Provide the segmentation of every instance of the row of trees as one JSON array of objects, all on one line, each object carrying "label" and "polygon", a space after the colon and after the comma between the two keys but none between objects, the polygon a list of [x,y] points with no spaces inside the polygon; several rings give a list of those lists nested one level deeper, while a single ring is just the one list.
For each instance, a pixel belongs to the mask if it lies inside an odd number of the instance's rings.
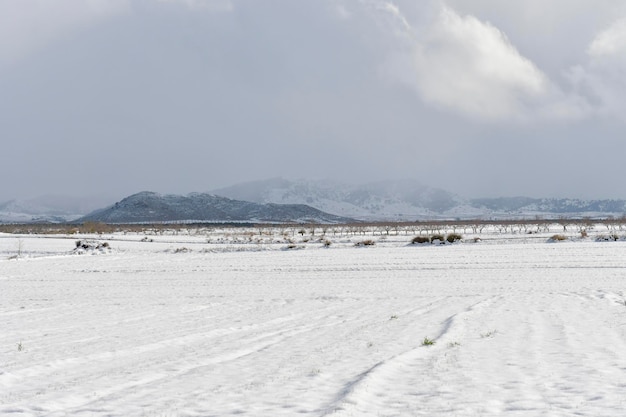
[{"label": "row of trees", "polygon": [[241,227],[246,229],[245,233],[262,235],[269,234],[326,236],[387,235],[423,235],[453,233],[480,234],[487,228],[494,229],[501,233],[522,233],[526,234],[546,232],[556,224],[565,232],[572,231],[583,232],[598,226],[605,228],[608,233],[626,230],[626,217],[619,218],[591,219],[590,218],[576,219],[561,218],[557,219],[491,220],[445,220],[410,222],[375,222],[331,225],[321,224],[210,224],[203,223],[195,224],[178,223],[172,224],[130,224],[119,225],[96,222],[87,222],[83,224],[32,224],[18,225],[8,224],[0,225],[0,233],[29,234],[45,234],[106,233],[121,232],[155,234],[170,233],[208,233],[226,228],[231,229]]}]

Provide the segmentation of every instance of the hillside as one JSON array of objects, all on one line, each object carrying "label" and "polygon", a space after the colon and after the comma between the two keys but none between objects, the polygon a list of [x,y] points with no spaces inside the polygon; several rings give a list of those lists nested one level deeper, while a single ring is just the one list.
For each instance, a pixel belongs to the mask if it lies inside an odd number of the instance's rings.
[{"label": "hillside", "polygon": [[302,204],[260,204],[252,202],[241,201],[209,194],[195,193],[186,196],[174,195],[163,195],[151,192],[142,192],[130,196],[104,209],[98,210],[77,220],[78,222],[93,221],[112,223],[184,222],[274,222],[283,223],[287,222],[306,223],[337,223],[354,221],[351,219],[329,214]]},{"label": "hillside", "polygon": [[439,216],[443,214],[461,212],[465,215],[481,214],[466,205],[462,198],[444,190],[426,186],[414,180],[382,181],[359,185],[352,185],[331,181],[286,180],[281,178],[270,179],[270,180],[250,182],[211,191],[218,195],[261,203],[306,204],[329,213],[367,220],[412,220]]},{"label": "hillside", "polygon": [[0,204],[0,223],[32,223],[82,221],[90,220],[122,223],[145,222],[181,222],[186,221],[219,222],[312,222],[328,223],[348,222],[354,219],[366,221],[409,221],[439,219],[474,219],[588,217],[623,217],[626,212],[626,201],[617,199],[591,200],[560,198],[503,197],[495,198],[465,198],[444,190],[427,186],[413,180],[383,181],[357,185],[328,181],[273,179],[249,182],[215,190],[210,193],[193,193],[186,196],[142,192],[126,198],[112,206],[92,212],[95,207],[103,207],[104,203],[97,198],[43,197],[27,200],[13,200]]},{"label": "hillside", "polygon": [[356,185],[351,185],[330,181],[288,180],[280,178],[267,180],[244,183],[225,188],[214,190],[214,194],[261,203],[275,203],[306,204],[329,213],[366,220],[400,220],[409,221],[438,218],[485,218],[532,217],[538,216],[549,217],[595,217],[622,216],[626,211],[626,200],[590,200],[547,198],[511,197],[468,199],[441,189],[429,187],[413,180],[385,181]]},{"label": "hillside", "polygon": [[73,220],[105,204],[103,199],[98,197],[91,197],[79,198],[67,196],[50,195],[21,200],[12,200],[0,203],[0,222],[19,222],[23,223],[38,222],[64,222]]}]

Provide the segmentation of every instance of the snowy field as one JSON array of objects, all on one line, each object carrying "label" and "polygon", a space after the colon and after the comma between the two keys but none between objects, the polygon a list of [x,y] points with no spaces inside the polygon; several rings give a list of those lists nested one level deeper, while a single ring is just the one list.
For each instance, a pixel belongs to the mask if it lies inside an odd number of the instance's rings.
[{"label": "snowy field", "polygon": [[[0,234],[0,416],[589,416],[626,416],[626,241],[596,242],[600,229],[583,238],[569,230],[565,242],[549,242],[549,237],[563,229],[557,225],[535,234],[490,231],[465,234],[464,241],[445,245],[409,245],[413,234],[319,235],[238,229],[92,236],[110,247],[75,254],[75,241],[87,236]],[[370,239],[376,245],[356,247],[355,243]]]}]

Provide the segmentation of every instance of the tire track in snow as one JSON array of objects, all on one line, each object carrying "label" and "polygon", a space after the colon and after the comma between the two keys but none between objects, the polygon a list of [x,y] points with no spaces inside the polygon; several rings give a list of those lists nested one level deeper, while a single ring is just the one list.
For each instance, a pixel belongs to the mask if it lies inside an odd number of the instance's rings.
[{"label": "tire track in snow", "polygon": [[[384,415],[397,409],[406,410],[411,402],[415,402],[420,394],[416,390],[424,376],[418,373],[433,354],[441,353],[444,343],[453,337],[450,333],[460,333],[464,325],[457,322],[466,320],[478,310],[484,309],[496,301],[499,297],[493,296],[467,306],[442,320],[436,339],[438,343],[434,346],[427,347],[419,345],[409,350],[390,357],[377,363],[358,375],[346,385],[321,415],[345,416]],[[441,305],[433,308],[415,310],[421,314],[431,313],[441,308]],[[445,304],[448,299],[443,299],[438,303]]]},{"label": "tire track in snow", "polygon": [[[618,303],[608,303],[604,298],[573,293],[543,293],[538,291],[504,296],[468,327],[469,332],[461,345],[448,355],[440,354],[433,356],[433,371],[425,382],[431,395],[422,397],[421,408],[411,411],[417,415],[482,415],[486,416],[515,415],[533,415],[568,416],[577,414],[589,416],[615,416],[616,408],[603,408],[604,400],[611,404],[618,402],[626,404],[623,394],[626,383],[625,333],[620,329],[625,320],[624,312],[619,316]],[[462,401],[455,395],[463,391]]]},{"label": "tire track in snow", "polygon": [[[287,318],[281,317],[261,324],[227,329],[216,329],[212,331],[183,336],[112,352],[102,352],[79,357],[67,358],[10,372],[0,372],[0,386],[5,393],[0,396],[0,402],[19,402],[30,398],[38,400],[28,402],[38,404],[37,413],[41,413],[46,403],[51,404],[47,415],[54,415],[54,409],[66,411],[86,406],[132,388],[156,383],[161,380],[180,377],[192,371],[217,365],[236,360],[279,344],[286,340],[323,327],[334,327],[338,322],[327,322],[322,325],[316,323],[305,326],[295,326],[252,334],[239,339],[242,348],[215,356],[196,358],[193,363],[177,364],[170,356],[172,350],[210,340],[211,337],[229,335],[291,322],[300,323],[296,317]],[[112,385],[110,381],[105,384],[108,388],[97,387],[97,393],[88,398],[78,395],[64,395],[64,399],[55,398],[58,391],[67,392],[73,387],[91,385],[96,386],[102,378],[110,378],[112,374],[122,380]],[[50,379],[45,390],[39,389],[35,392],[27,390],[16,393],[8,391],[13,387],[21,386],[24,381]],[[176,371],[160,372],[131,381],[126,380],[124,369],[132,368],[134,374],[145,375],[141,370],[162,369],[166,366],[176,367]],[[101,376],[90,374],[86,368],[97,363],[100,369],[105,363],[109,368]],[[63,374],[62,381],[54,382],[55,376]],[[0,415],[8,410],[0,408]]]}]

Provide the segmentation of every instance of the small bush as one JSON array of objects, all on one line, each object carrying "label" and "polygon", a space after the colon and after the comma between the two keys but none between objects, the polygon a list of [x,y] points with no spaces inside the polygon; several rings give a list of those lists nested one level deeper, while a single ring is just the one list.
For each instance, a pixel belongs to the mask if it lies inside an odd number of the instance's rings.
[{"label": "small bush", "polygon": [[430,242],[434,244],[436,243],[443,244],[445,241],[445,239],[443,235],[439,234],[435,234],[430,236]]},{"label": "small bush", "polygon": [[75,242],[75,246],[74,253],[81,253],[92,252],[90,253],[99,252],[103,252],[109,250],[110,246],[108,242],[102,242],[94,240],[79,240]]},{"label": "small bush", "polygon": [[411,240],[411,244],[421,244],[430,243],[430,239],[429,237],[421,236],[416,236]]},{"label": "small bush", "polygon": [[422,342],[422,346],[431,346],[435,344],[436,343],[434,339],[430,339],[427,337],[425,337]]},{"label": "small bush", "polygon": [[455,233],[451,233],[447,235],[446,240],[449,243],[454,243],[454,242],[462,240],[462,235]]},{"label": "small bush", "polygon": [[618,241],[620,238],[617,234],[613,233],[614,234],[604,235],[599,235],[596,239],[596,241]]},{"label": "small bush", "polygon": [[298,245],[294,243],[291,243],[287,245],[283,250],[298,250],[305,249],[305,246],[303,245]]}]

